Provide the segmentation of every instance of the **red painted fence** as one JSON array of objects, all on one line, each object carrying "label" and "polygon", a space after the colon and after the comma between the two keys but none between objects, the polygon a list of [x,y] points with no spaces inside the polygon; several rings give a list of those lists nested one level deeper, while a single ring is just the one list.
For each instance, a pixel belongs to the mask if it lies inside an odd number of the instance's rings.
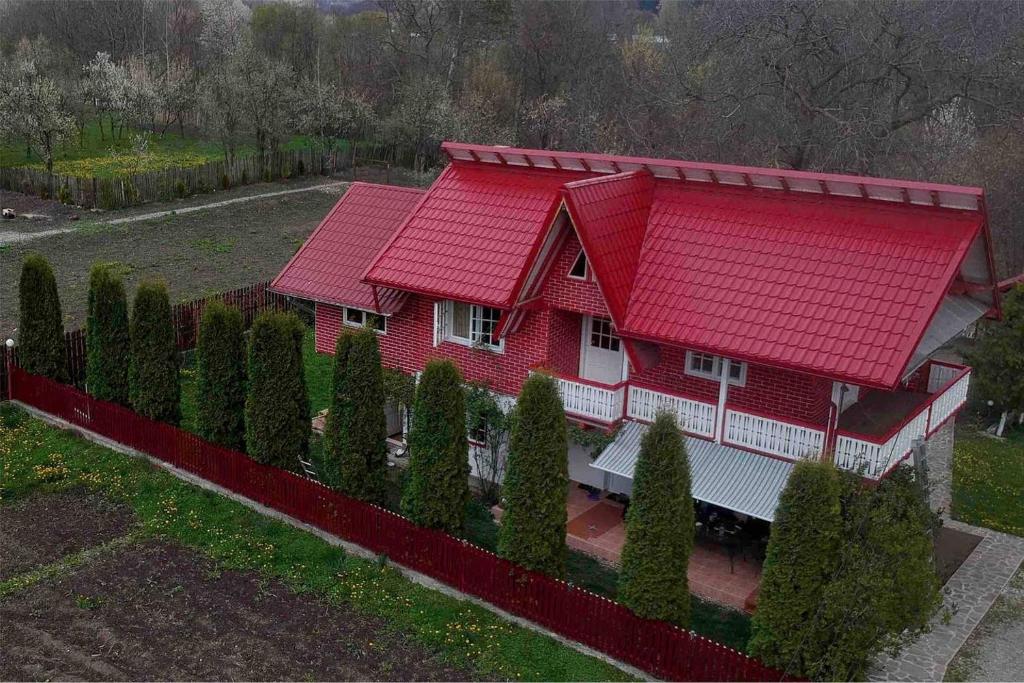
[{"label": "red painted fence", "polygon": [[93,398],[71,386],[60,384],[13,367],[11,389],[14,399],[161,460],[243,496],[385,556],[399,564],[432,577],[444,583],[664,679],[695,681],[753,681],[786,680],[785,675],[725,646],[663,622],[639,618],[622,605],[538,573],[531,572],[471,544],[438,531],[421,528],[395,513],[339,494],[311,480],[258,463],[242,453],[211,444],[184,430],[145,418],[125,408]]}]

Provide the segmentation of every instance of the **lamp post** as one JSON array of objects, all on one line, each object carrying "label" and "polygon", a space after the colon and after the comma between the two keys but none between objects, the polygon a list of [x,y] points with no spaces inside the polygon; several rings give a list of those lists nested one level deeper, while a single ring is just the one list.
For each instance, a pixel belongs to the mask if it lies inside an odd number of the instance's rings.
[{"label": "lamp post", "polygon": [[13,358],[15,343],[12,338],[8,338],[5,342],[6,351],[5,356],[7,379],[7,390],[8,400],[13,400]]}]

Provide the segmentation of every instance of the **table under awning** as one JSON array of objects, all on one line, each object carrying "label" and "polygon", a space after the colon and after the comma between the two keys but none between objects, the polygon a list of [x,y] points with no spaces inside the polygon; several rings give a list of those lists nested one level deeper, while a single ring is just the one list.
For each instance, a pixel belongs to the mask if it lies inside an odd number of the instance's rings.
[{"label": "table under awning", "polygon": [[[793,468],[793,463],[752,453],[702,439],[685,437],[690,466],[692,495],[695,499],[767,521],[772,521],[779,497]],[[638,422],[626,422],[620,429],[615,439],[590,466],[612,474],[632,479],[640,449],[640,441],[649,426]]]}]

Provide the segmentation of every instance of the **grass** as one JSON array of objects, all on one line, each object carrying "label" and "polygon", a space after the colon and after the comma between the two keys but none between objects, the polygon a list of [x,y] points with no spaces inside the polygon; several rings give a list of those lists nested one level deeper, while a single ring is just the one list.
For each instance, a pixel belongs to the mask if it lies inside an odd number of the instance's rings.
[{"label": "grass", "polygon": [[627,680],[625,672],[564,646],[553,639],[510,623],[478,606],[410,582],[392,566],[349,556],[317,537],[261,515],[239,503],[188,484],[142,460],[128,457],[48,426],[7,405],[0,416],[0,500],[8,501],[36,492],[52,492],[85,487],[131,506],[141,523],[142,536],[166,538],[197,549],[227,569],[248,570],[282,580],[294,591],[315,594],[334,604],[345,604],[387,621],[389,625],[440,654],[453,664],[476,671],[481,677],[540,680]]},{"label": "grass", "polygon": [[958,429],[955,442],[952,475],[952,513],[955,518],[965,522],[1024,537],[1024,507],[1021,503],[1021,493],[1024,489],[1024,430],[1018,427],[1010,432],[1005,440],[997,440],[970,428]]},{"label": "grass", "polygon": [[[133,139],[139,131],[127,129],[116,139],[112,139],[106,123],[102,135],[98,123],[94,121],[86,125],[81,136],[76,135],[58,148],[55,154],[54,172],[83,177],[113,177],[131,172],[140,172],[201,165],[209,161],[223,158],[223,147],[218,143],[189,136],[183,137],[169,130],[163,135],[150,135],[147,153],[140,158],[132,158]],[[0,165],[45,168],[43,160],[34,152],[27,155],[24,145],[18,142],[11,141],[0,145]]]},{"label": "grass", "polygon": [[[730,609],[693,596],[691,628],[698,633],[744,653],[750,636],[750,617],[745,613]],[[616,570],[581,552],[570,549],[567,562],[567,580],[580,587],[611,599],[617,596],[618,574]],[[311,416],[329,406],[332,375],[332,356],[316,353],[313,331],[307,330],[304,340],[303,352],[307,387],[310,396]],[[468,506],[466,538],[485,549],[496,552],[498,527],[487,507],[475,500]],[[195,407],[195,373],[191,365],[185,365],[182,376],[182,428],[194,431]],[[314,433],[310,442],[310,457],[322,482],[330,487],[336,483],[336,470],[325,455],[323,437]],[[404,482],[404,470],[391,472],[390,508],[397,511]]]},{"label": "grass", "polygon": [[[81,135],[75,135],[58,147],[55,156],[54,171],[60,174],[84,177],[108,178],[133,173],[152,171],[178,167],[192,167],[223,158],[224,152],[220,142],[187,135],[183,138],[175,129],[168,129],[163,135],[150,133],[147,153],[140,158],[132,158],[133,139],[140,131],[127,128],[116,139],[112,139],[108,121],[104,121],[102,134],[98,122],[93,121],[86,125]],[[45,169],[44,161],[34,152],[27,153],[22,141],[1,141],[0,146],[0,166],[26,166]],[[309,136],[296,135],[281,146],[286,151],[310,149],[314,143]],[[243,156],[256,153],[254,144],[242,144],[236,148],[236,155]],[[339,154],[347,152],[347,142],[341,141],[338,146]]]}]

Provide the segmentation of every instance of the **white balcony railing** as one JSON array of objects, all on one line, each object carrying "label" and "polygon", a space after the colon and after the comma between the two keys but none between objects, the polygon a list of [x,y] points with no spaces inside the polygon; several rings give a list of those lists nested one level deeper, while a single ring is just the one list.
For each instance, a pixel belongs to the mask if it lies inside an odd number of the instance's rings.
[{"label": "white balcony railing", "polygon": [[660,410],[666,410],[675,416],[677,424],[683,431],[708,438],[714,438],[717,408],[715,404],[664,393],[630,384],[627,416],[631,418],[651,422]]},{"label": "white balcony railing", "polygon": [[[931,405],[928,424],[928,435],[933,432],[966,402],[970,378],[970,373],[965,373],[934,399]],[[939,366],[944,368],[949,366]]]},{"label": "white balcony railing", "polygon": [[933,363],[930,368],[929,388],[939,385],[939,390],[907,417],[897,430],[879,439],[841,431],[837,434],[834,461],[838,467],[855,471],[863,469],[864,476],[878,477],[902,460],[912,449],[916,440],[928,438],[948,419],[965,404],[970,378],[969,368],[938,363]]},{"label": "white balcony railing", "polygon": [[614,385],[604,385],[599,383],[586,381],[577,381],[554,375],[566,413],[587,420],[610,424],[621,419],[623,415],[625,392],[625,383]]},{"label": "white balcony railing", "polygon": [[921,412],[913,415],[909,421],[898,431],[882,443],[878,443],[842,433],[837,436],[834,459],[835,465],[841,468],[856,471],[863,469],[864,476],[877,477],[901,460],[912,448],[915,440],[925,436],[929,414],[927,408]]},{"label": "white balcony railing", "polygon": [[785,422],[728,408],[724,411],[726,422],[724,440],[728,443],[777,456],[795,459],[818,459],[824,449],[825,431],[808,426]]}]

